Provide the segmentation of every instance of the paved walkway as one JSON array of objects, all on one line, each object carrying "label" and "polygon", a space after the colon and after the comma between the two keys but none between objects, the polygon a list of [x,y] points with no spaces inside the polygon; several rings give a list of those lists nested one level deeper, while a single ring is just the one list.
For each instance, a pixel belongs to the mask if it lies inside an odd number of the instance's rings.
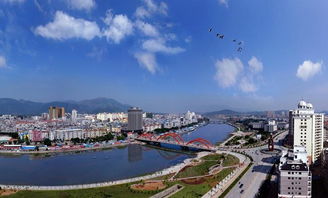
[{"label": "paved walkway", "polygon": [[228,152],[224,152],[235,156],[239,158],[240,162],[240,163],[244,164],[240,167],[239,167],[227,176],[209,191],[204,195],[203,194],[202,198],[217,198],[233,183],[242,172],[246,169],[250,162],[250,159],[245,156],[241,154],[227,151]]}]

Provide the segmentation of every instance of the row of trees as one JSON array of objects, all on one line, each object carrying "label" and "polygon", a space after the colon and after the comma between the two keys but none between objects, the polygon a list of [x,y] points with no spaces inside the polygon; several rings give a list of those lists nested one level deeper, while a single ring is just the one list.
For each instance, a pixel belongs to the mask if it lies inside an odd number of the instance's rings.
[{"label": "row of trees", "polygon": [[[74,145],[82,143],[88,143],[103,142],[107,142],[114,139],[116,137],[111,133],[105,134],[107,135],[91,138],[87,138],[83,139],[77,138],[72,138],[71,141],[72,143],[73,141]],[[52,145],[52,141],[50,139],[46,138],[43,142],[44,145],[50,146]],[[126,136],[124,135],[118,135],[120,136],[116,136],[117,141],[121,140],[125,140]],[[56,142],[55,140],[54,142]]]}]

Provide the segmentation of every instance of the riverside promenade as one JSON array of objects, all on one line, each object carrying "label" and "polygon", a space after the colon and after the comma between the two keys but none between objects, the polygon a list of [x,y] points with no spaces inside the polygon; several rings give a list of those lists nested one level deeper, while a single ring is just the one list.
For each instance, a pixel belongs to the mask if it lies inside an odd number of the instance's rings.
[{"label": "riverside promenade", "polygon": [[[184,167],[190,164],[194,158],[190,158],[185,160],[184,161],[184,162],[168,168],[161,170],[149,175],[120,180],[96,183],[88,184],[71,185],[55,186],[44,186],[22,185],[6,185],[0,184],[1,189],[25,190],[66,190],[85,189],[101,187],[105,187],[123,184],[134,182],[138,182],[138,181],[151,179],[162,176],[178,172],[179,171]],[[210,154],[210,152],[200,152],[199,154],[198,152],[196,159],[204,156]]]},{"label": "riverside promenade", "polygon": [[[237,157],[238,157],[242,165],[243,166],[239,167],[233,171],[233,172],[228,175],[220,182],[209,191],[201,197],[204,198],[217,198],[229,187],[248,166],[251,162],[249,158],[241,154],[227,151],[223,153],[226,153],[236,156]],[[216,152],[218,153],[222,153],[223,152]]]}]

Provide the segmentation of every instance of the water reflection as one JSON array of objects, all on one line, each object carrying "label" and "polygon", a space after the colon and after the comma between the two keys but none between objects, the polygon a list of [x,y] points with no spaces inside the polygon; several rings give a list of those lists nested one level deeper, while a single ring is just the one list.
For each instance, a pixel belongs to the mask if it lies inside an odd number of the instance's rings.
[{"label": "water reflection", "polygon": [[132,145],[128,145],[128,158],[129,162],[133,162],[137,161],[142,160],[142,154],[143,150],[141,145],[137,144],[130,144]]}]

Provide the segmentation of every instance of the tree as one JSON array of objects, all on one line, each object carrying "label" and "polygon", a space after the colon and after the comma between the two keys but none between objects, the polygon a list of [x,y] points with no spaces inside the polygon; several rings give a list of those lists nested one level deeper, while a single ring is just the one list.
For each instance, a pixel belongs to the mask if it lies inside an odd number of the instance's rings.
[{"label": "tree", "polygon": [[251,138],[248,140],[248,144],[253,144],[257,142],[255,139]]},{"label": "tree", "polygon": [[51,146],[51,140],[49,138],[45,138],[47,139],[44,139],[44,145]]},{"label": "tree", "polygon": [[30,145],[31,144],[29,139],[27,137],[25,141],[26,143],[26,145]]},{"label": "tree", "polygon": [[120,136],[115,137],[117,138],[117,141],[121,140],[125,140],[125,136],[122,135]]}]

